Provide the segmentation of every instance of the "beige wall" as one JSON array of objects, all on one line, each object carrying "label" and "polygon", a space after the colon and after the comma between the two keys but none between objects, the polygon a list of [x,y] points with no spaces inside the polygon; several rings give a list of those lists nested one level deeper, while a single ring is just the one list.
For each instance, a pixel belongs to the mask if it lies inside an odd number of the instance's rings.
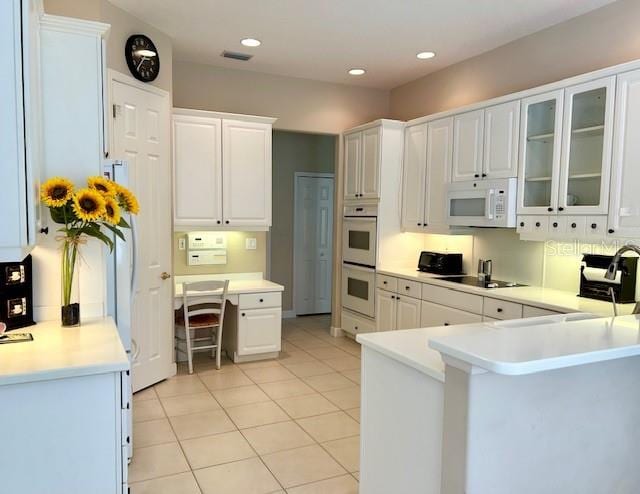
[{"label": "beige wall", "polygon": [[293,254],[294,180],[295,172],[310,172],[333,173],[335,168],[335,150],[337,137],[333,136],[307,134],[279,131],[273,131],[273,225],[271,231],[270,279],[285,286],[285,290],[283,294],[283,310],[291,310],[293,306],[292,300],[293,278]]},{"label": "beige wall", "polygon": [[45,13],[103,22],[112,25],[107,42],[107,66],[112,69],[130,75],[124,56],[124,48],[127,38],[132,34],[142,33],[150,37],[158,50],[160,57],[161,69],[157,79],[151,84],[170,92],[172,88],[172,42],[169,36],[113,5],[106,0],[44,0]]},{"label": "beige wall", "polygon": [[278,129],[314,133],[337,134],[346,129],[387,115],[389,108],[387,91],[279,76],[241,70],[235,70],[191,63],[175,62],[173,68],[174,106],[179,107],[270,116],[279,118],[273,126]]},{"label": "beige wall", "polygon": [[[257,272],[265,273],[266,269],[266,232],[234,232],[225,232],[227,239],[227,264],[221,265],[193,266],[188,266],[186,254],[187,250],[179,250],[178,245],[180,238],[186,237],[186,232],[174,232],[174,275],[207,274]],[[254,237],[257,241],[257,250],[245,250],[245,239]]]},{"label": "beige wall", "polygon": [[619,0],[612,4],[531,35],[391,90],[390,111],[392,117],[407,120],[522,90],[605,67],[640,58],[640,0]]}]

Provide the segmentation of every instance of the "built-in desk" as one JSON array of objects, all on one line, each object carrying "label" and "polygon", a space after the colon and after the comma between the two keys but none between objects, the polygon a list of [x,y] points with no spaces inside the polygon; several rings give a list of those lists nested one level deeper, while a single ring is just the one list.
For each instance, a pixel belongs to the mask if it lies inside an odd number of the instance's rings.
[{"label": "built-in desk", "polygon": [[[235,363],[278,357],[281,347],[282,293],[284,286],[262,279],[262,273],[233,273],[231,274],[199,275],[179,275],[175,277],[174,309],[178,309],[183,305],[182,283],[230,279],[223,329],[223,347]],[[210,295],[216,292],[202,292],[202,296]]]}]

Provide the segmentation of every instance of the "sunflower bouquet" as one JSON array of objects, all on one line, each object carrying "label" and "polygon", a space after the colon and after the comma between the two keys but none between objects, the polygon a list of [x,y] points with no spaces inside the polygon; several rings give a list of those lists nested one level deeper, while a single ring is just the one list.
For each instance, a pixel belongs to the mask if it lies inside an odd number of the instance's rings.
[{"label": "sunflower bouquet", "polygon": [[62,287],[62,325],[79,325],[79,303],[72,303],[72,290],[74,273],[80,244],[86,243],[86,237],[94,237],[105,243],[112,251],[113,240],[103,229],[108,230],[124,241],[125,237],[121,229],[130,228],[122,213],[138,214],[139,210],[138,201],[132,192],[119,184],[101,176],[95,176],[87,179],[87,186],[76,190],[73,183],[67,179],[59,177],[53,177],[41,185],[41,200],[49,209],[52,220],[56,223],[62,225],[57,231],[61,233],[56,239],[62,241],[61,275]]}]

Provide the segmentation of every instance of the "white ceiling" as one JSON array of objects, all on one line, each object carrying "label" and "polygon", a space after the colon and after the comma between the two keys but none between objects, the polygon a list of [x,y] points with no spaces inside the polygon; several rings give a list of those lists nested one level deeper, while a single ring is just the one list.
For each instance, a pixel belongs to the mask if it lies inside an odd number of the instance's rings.
[{"label": "white ceiling", "polygon": [[[318,80],[389,89],[455,63],[607,4],[614,0],[161,0],[109,0],[114,4],[168,34],[174,41],[174,59],[226,67]],[[219,55],[224,49],[255,54],[248,63],[224,59]],[[264,42],[259,48],[245,48],[240,43],[240,38],[255,37]],[[430,60],[418,60],[415,56],[418,51],[436,51],[437,57]],[[351,67],[363,67],[368,71],[364,76],[354,77],[345,73]]]}]

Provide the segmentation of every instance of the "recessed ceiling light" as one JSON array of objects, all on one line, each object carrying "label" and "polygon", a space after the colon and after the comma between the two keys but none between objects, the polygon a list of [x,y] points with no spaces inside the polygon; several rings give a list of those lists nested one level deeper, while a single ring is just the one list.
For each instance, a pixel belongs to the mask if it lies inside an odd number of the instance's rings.
[{"label": "recessed ceiling light", "polygon": [[245,38],[241,40],[241,44],[248,47],[257,47],[261,45],[261,41],[257,39],[251,38]]},{"label": "recessed ceiling light", "polygon": [[348,74],[357,76],[365,74],[366,71],[364,69],[360,68],[353,68],[348,71]]},{"label": "recessed ceiling light", "polygon": [[417,58],[420,59],[424,60],[425,59],[429,59],[435,57],[435,53],[430,51],[424,51],[426,52],[421,52],[416,55]]}]

